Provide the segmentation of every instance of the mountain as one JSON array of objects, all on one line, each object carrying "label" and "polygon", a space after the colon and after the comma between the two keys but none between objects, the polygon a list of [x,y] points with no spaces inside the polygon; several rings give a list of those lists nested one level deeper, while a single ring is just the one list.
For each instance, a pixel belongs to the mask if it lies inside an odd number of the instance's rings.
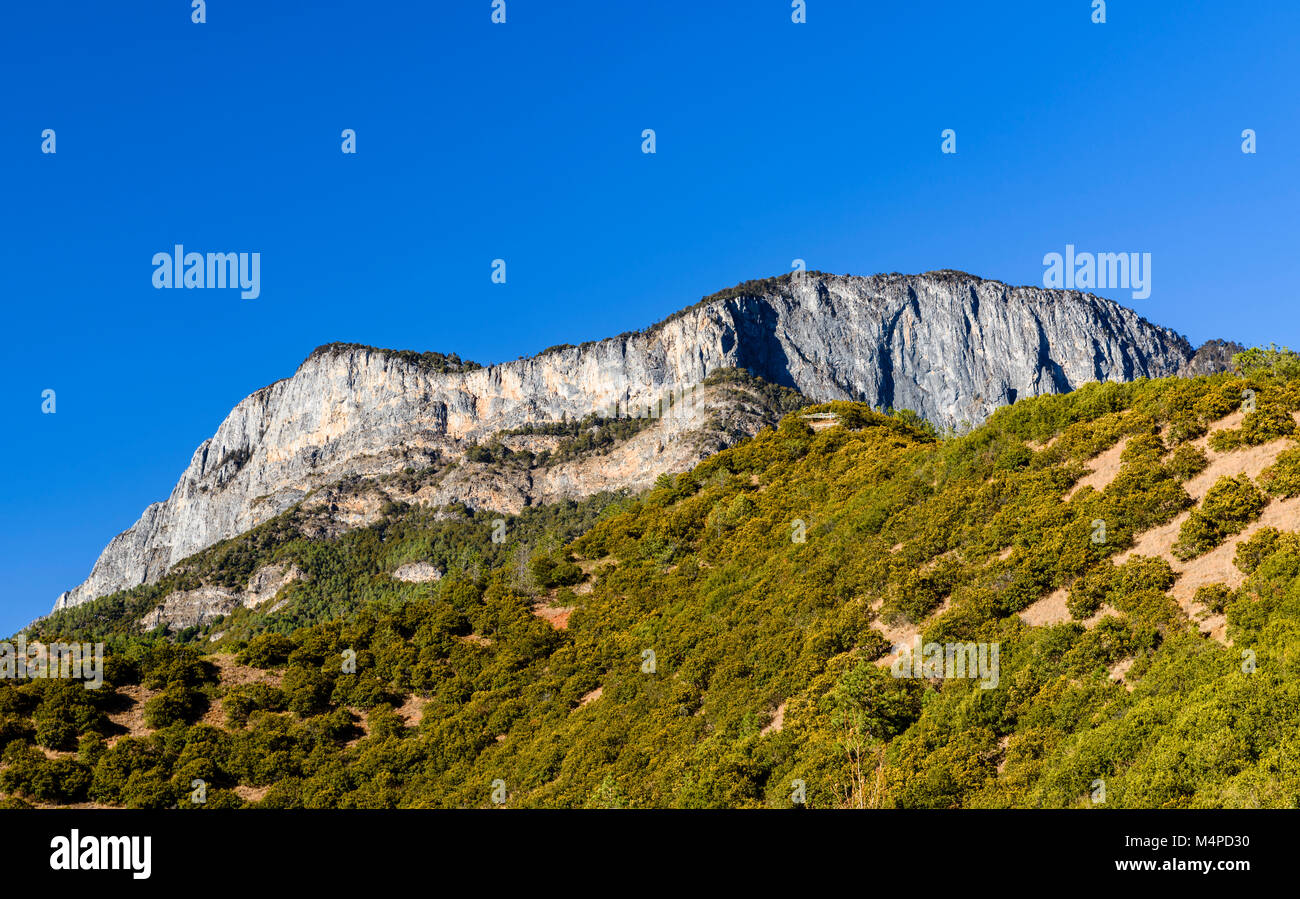
[{"label": "mountain", "polygon": [[709,374],[719,369],[738,368],[816,401],[856,400],[881,408],[909,408],[944,430],[979,424],[998,407],[1028,396],[1065,392],[1088,382],[1160,377],[1188,369],[1214,371],[1219,357],[1196,354],[1185,339],[1108,300],[1076,292],[1015,287],[948,270],[920,275],[834,276],[811,273],[750,282],[714,295],[644,331],[577,346],[560,346],[514,362],[482,367],[449,356],[340,344],[317,348],[291,377],[257,391],[240,403],[198,449],[167,500],[148,507],[135,525],[109,542],[84,583],[58,597],[56,611],[120,590],[157,581],[179,561],[214,544],[258,526],[333,483],[453,464],[498,433],[599,416],[612,419],[678,409],[620,457],[528,474],[521,483],[507,484],[491,477],[447,479],[415,500],[514,510],[530,504],[621,486],[641,490],[662,473],[683,471],[703,456],[752,433],[770,417],[752,416],[746,425],[720,431],[709,426],[717,411],[690,408]]},{"label": "mountain", "polygon": [[[1300,651],[1300,356],[1252,349],[1234,360],[1242,373],[1088,384],[1070,393],[1018,400],[966,434],[939,437],[918,417],[843,401],[807,406],[637,495],[531,505],[515,515],[394,503],[373,522],[334,534],[324,509],[298,504],[273,520],[184,560],[158,582],[44,618],[28,641],[103,640],[109,648],[98,691],[65,678],[0,678],[0,808],[77,803],[148,808],[193,807],[196,778],[209,808],[713,807],[718,808],[1083,808],[1294,807],[1300,798],[1300,697],[1295,678]],[[782,396],[734,371],[725,381],[749,396]],[[229,604],[221,615],[185,617],[212,598]]]}]

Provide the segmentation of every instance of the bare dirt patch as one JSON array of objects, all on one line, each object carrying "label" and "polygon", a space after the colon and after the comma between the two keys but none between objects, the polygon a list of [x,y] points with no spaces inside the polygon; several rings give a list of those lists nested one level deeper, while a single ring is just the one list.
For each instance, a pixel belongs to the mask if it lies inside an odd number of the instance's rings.
[{"label": "bare dirt patch", "polygon": [[1066,502],[1085,487],[1091,487],[1099,492],[1111,483],[1121,467],[1120,460],[1129,438],[1124,438],[1110,448],[1100,453],[1089,461],[1086,466],[1090,472],[1080,479],[1063,495]]},{"label": "bare dirt patch", "polygon": [[1010,740],[1010,735],[1004,735],[998,739],[998,761],[996,767],[997,774],[1001,775],[1008,761],[1006,750]]},{"label": "bare dirt patch", "polygon": [[1207,455],[1211,460],[1206,469],[1185,483],[1184,487],[1190,496],[1199,502],[1220,477],[1236,477],[1244,473],[1256,479],[1261,472],[1272,464],[1283,450],[1296,444],[1288,438],[1282,438],[1263,444],[1220,453],[1207,449]]},{"label": "bare dirt patch", "polygon": [[[1074,620],[1067,607],[1069,592],[1067,588],[1061,587],[1022,610],[1018,616],[1027,624],[1033,626],[1051,626],[1070,622]],[[1093,616],[1081,623],[1087,628],[1095,627],[1105,617],[1119,613],[1108,605],[1103,604]]]},{"label": "bare dirt patch", "polygon": [[[892,665],[904,647],[910,646],[927,625],[948,610],[951,604],[951,598],[946,596],[940,606],[927,616],[920,625],[905,621],[897,624],[890,624],[877,615],[873,625],[888,641],[891,647],[890,651],[876,660],[875,664],[882,667]],[[872,607],[872,611],[878,611],[884,600],[877,600]]]},{"label": "bare dirt patch", "polygon": [[345,748],[353,748],[370,735],[370,728],[369,713],[360,710],[354,707],[347,707],[354,717],[354,726],[360,731],[359,735],[349,740],[345,744]]},{"label": "bare dirt patch", "polygon": [[839,425],[839,418],[836,413],[826,412],[824,413],[810,413],[803,416],[804,420],[811,428],[815,433]]},{"label": "bare dirt patch", "polygon": [[787,702],[782,701],[775,711],[771,720],[760,732],[760,736],[780,732],[783,728]]},{"label": "bare dirt patch", "polygon": [[271,786],[254,787],[243,785],[237,785],[233,790],[240,798],[247,802],[251,803],[260,802],[270,791]]},{"label": "bare dirt patch", "polygon": [[1111,677],[1118,682],[1123,684],[1127,690],[1132,691],[1133,685],[1126,680],[1126,676],[1136,660],[1136,657],[1130,657],[1117,662],[1108,669]]},{"label": "bare dirt patch", "polygon": [[408,696],[403,704],[394,711],[405,720],[408,727],[418,727],[422,722],[425,704],[428,700],[415,695]]},{"label": "bare dirt patch", "polygon": [[139,685],[127,685],[117,688],[116,692],[130,703],[125,709],[106,714],[110,721],[126,730],[127,734],[118,734],[108,738],[106,742],[110,747],[116,744],[123,736],[140,737],[147,736],[151,731],[144,722],[144,704],[157,693]]},{"label": "bare dirt patch", "polygon": [[599,700],[603,694],[603,686],[599,686],[586,694],[580,700],[578,708],[585,707]]},{"label": "bare dirt patch", "polygon": [[574,606],[559,607],[540,604],[532,608],[533,614],[548,621],[554,629],[559,630],[567,629],[570,616],[574,610]]},{"label": "bare dirt patch", "polygon": [[223,653],[210,655],[207,660],[213,663],[218,669],[220,681],[223,687],[238,686],[254,683],[263,683],[273,686],[280,686],[283,677],[282,673],[240,664],[236,660],[234,654]]},{"label": "bare dirt patch", "polygon": [[591,560],[581,559],[577,559],[575,563],[585,575],[591,575],[601,567],[607,565],[615,568],[618,564],[618,560],[611,556],[606,556],[599,559]]}]

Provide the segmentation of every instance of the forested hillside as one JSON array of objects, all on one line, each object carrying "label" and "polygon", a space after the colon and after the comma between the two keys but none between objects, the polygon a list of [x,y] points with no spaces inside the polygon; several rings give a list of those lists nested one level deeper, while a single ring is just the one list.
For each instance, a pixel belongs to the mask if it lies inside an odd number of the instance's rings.
[{"label": "forested hillside", "polygon": [[[1300,366],[1294,353],[1256,350],[1238,356],[1236,374],[1088,385],[1072,393],[1017,401],[965,436],[939,435],[916,416],[839,402],[792,411],[778,425],[637,497],[611,494],[506,516],[480,510],[391,507],[377,525],[316,537],[298,509],[189,559],[161,582],[89,603],[37,623],[28,639],[108,641],[109,658],[102,690],[60,680],[0,681],[0,788],[6,805],[83,803],[139,807],[791,807],[1053,807],[1296,806],[1300,798],[1300,536],[1294,535],[1300,487]],[[175,632],[144,632],[139,620],[173,590],[242,586],[268,565],[295,566],[298,576],[267,604]],[[914,641],[996,646],[997,677],[896,676],[900,649]],[[392,575],[415,561],[435,566],[439,576],[411,582]]]}]

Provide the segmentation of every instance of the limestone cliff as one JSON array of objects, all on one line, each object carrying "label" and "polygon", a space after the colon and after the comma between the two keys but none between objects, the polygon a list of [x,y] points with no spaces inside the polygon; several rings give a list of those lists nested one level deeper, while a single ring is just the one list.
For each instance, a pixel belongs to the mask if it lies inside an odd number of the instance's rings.
[{"label": "limestone cliff", "polygon": [[[785,276],[724,291],[646,330],[484,368],[432,365],[420,355],[335,344],[315,351],[291,377],[259,390],[240,402],[195,454],[167,500],[147,507],[137,524],[110,542],[84,583],[59,598],[56,610],[156,579],[181,559],[276,516],[316,490],[346,478],[379,476],[457,458],[471,445],[507,429],[585,415],[642,412],[669,396],[683,397],[717,368],[739,367],[819,401],[851,398],[882,407],[912,408],[943,428],[979,423],[999,406],[1030,395],[1068,391],[1088,381],[1167,376],[1181,371],[1195,355],[1186,340],[1111,301],[1075,292],[1010,286],[948,270],[916,276]],[[588,493],[620,483],[645,486],[662,470],[677,470],[723,443],[667,454],[661,449],[702,425],[685,415],[648,446],[603,463],[550,472],[545,483],[524,485],[513,502],[502,498],[506,486],[481,477],[436,493],[429,501],[457,498],[475,505],[500,500],[503,506]]]}]

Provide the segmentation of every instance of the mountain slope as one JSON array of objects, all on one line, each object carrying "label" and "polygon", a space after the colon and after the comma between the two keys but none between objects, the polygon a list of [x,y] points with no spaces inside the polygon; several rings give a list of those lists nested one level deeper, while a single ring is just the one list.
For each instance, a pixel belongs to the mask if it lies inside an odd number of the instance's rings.
[{"label": "mountain slope", "polygon": [[[353,476],[373,476],[433,465],[504,429],[600,414],[625,416],[689,394],[716,368],[738,367],[818,401],[861,400],[881,408],[911,408],[942,428],[981,422],[996,408],[1021,397],[1066,391],[1087,382],[1173,375],[1194,360],[1193,350],[1183,338],[1112,302],[1076,292],[1013,287],[955,272],[937,272],[919,276],[883,275],[867,278],[808,275],[748,283],[706,300],[647,330],[484,368],[440,356],[335,344],[315,351],[291,377],[258,391],[239,403],[210,439],[198,448],[167,501],[149,506],[135,525],[108,544],[86,581],[58,598],[55,609],[71,607],[114,591],[155,581],[184,557],[271,519],[322,486]],[[580,472],[561,492],[574,497],[595,491]],[[643,460],[651,477],[669,468],[650,458]]]},{"label": "mountain slope", "polygon": [[[1300,654],[1300,540],[1292,517],[1300,487],[1300,450],[1295,443],[1300,377],[1254,371],[1247,379],[1224,375],[1088,386],[1070,394],[1019,401],[965,436],[936,440],[906,415],[888,417],[851,402],[811,407],[631,499],[594,507],[562,527],[581,536],[561,548],[533,531],[509,556],[458,567],[448,525],[491,546],[488,516],[449,524],[413,507],[337,538],[252,532],[186,563],[193,585],[242,582],[266,564],[298,565],[306,580],[281,591],[258,636],[229,630],[242,611],[184,636],[192,645],[118,636],[102,694],[54,681],[0,682],[1,790],[30,801],[164,806],[187,801],[192,777],[203,777],[214,805],[341,807],[592,806],[789,807],[797,794],[814,807],[1294,806],[1300,798],[1300,699],[1294,669]],[[999,664],[979,677],[892,668],[891,637],[999,647]],[[294,629],[309,600],[368,590],[370,606]],[[1148,535],[1179,520],[1178,541],[1149,550],[1220,567],[1213,577],[1143,553]],[[46,620],[42,638],[91,634],[97,603]],[[1068,616],[1035,624],[1021,615],[1064,587]],[[437,581],[396,575],[416,560],[435,560],[446,573]],[[1204,631],[1221,614],[1226,643]],[[1185,603],[1182,579],[1199,586]],[[215,648],[210,667],[195,648]]]}]

